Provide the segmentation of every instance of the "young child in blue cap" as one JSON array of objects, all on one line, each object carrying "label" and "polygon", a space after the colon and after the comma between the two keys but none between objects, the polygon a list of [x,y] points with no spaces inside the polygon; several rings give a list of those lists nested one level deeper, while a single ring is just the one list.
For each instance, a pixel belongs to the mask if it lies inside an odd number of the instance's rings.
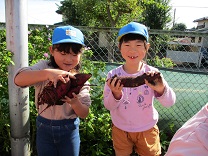
[{"label": "young child in blue cap", "polygon": [[32,66],[20,68],[15,75],[14,82],[17,86],[24,87],[35,86],[35,103],[38,111],[38,115],[36,121],[37,131],[36,138],[37,150],[38,156],[78,156],[80,147],[79,124],[79,117],[84,118],[88,115],[89,111],[89,106],[91,105],[91,101],[89,92],[90,90],[89,86],[83,86],[79,94],[73,94],[73,98],[65,97],[63,105],[54,105],[46,109],[45,108],[49,105],[46,103],[39,105],[37,103],[38,99],[42,94],[43,88],[52,82],[55,87],[57,83],[60,80],[64,82],[67,82],[75,78],[75,74],[79,72],[80,66],[80,60],[83,50],[84,44],[84,40],[83,33],[78,29],[74,27],[70,26],[62,26],[54,29],[52,39],[52,46],[49,48],[50,52],[50,60],[41,60],[36,64]]},{"label": "young child in blue cap", "polygon": [[150,46],[148,42],[148,32],[147,27],[142,24],[135,22],[131,22],[121,28],[118,35],[117,41],[119,42],[118,45],[121,54],[125,61],[124,64],[108,72],[107,79],[108,80],[105,84],[104,89],[104,106],[110,111],[112,122],[112,136],[113,144],[116,156],[130,156],[133,150],[141,156],[158,156],[161,154],[161,150],[159,134],[159,130],[157,125],[158,119],[158,113],[153,104],[154,97],[164,106],[168,107],[172,106],[175,102],[176,98],[174,91],[170,88],[168,84],[162,76],[154,80],[154,84],[150,83],[145,79],[145,84],[140,86],[131,88],[125,87],[120,82],[116,83],[117,77],[112,78],[115,74],[120,77],[136,77],[141,75],[145,73],[148,75],[153,76],[154,74],[159,72],[159,70],[145,63],[143,60]]}]

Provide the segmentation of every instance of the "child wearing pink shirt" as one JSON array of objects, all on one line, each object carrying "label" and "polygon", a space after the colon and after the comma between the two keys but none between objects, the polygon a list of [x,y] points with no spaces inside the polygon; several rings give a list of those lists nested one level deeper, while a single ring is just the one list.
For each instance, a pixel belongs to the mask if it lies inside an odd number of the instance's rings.
[{"label": "child wearing pink shirt", "polygon": [[167,152],[165,156],[207,156],[208,154],[208,103],[183,125],[175,134],[172,139]]},{"label": "child wearing pink shirt", "polygon": [[117,39],[119,43],[118,47],[119,47],[121,54],[125,61],[124,64],[110,71],[107,76],[108,81],[106,83],[104,87],[104,105],[110,112],[113,125],[112,128],[112,136],[114,149],[117,156],[128,156],[132,153],[133,149],[141,156],[157,156],[161,154],[161,149],[159,135],[159,130],[157,126],[158,118],[158,113],[153,104],[154,97],[164,106],[168,107],[172,106],[175,102],[176,96],[174,92],[162,76],[154,81],[154,85],[145,80],[145,84],[140,86],[131,88],[123,87],[120,82],[116,83],[116,78],[111,79],[115,74],[120,77],[134,77],[139,76],[145,73],[152,76],[160,71],[158,69],[146,64],[143,60],[150,46],[148,42],[148,32],[146,26],[136,22],[131,22],[126,25],[120,29],[119,34]]}]

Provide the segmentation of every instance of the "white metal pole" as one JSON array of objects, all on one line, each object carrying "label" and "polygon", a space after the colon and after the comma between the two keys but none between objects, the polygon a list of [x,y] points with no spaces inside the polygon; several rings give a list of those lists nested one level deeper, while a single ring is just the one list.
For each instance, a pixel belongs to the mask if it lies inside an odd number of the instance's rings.
[{"label": "white metal pole", "polygon": [[11,152],[12,156],[30,156],[30,138],[29,132],[30,128],[29,119],[29,89],[27,88],[22,89],[15,86],[13,81],[13,77],[18,68],[25,66],[28,66],[28,34],[27,11],[27,0],[5,0],[6,14],[6,35],[7,49],[13,53],[13,57],[12,59],[16,65],[9,65],[8,70],[9,74],[8,78],[9,88],[9,106],[10,112],[11,134]]}]

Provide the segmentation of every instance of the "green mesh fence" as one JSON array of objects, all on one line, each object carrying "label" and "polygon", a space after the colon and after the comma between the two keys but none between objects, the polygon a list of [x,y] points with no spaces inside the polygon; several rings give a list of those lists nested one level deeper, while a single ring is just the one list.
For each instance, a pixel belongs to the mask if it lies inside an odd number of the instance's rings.
[{"label": "green mesh fence", "polygon": [[175,105],[169,108],[165,108],[160,105],[157,101],[155,101],[155,105],[160,115],[159,126],[163,129],[168,129],[170,124],[174,124],[175,128],[176,129],[177,129],[182,126],[183,122],[184,123],[204,106],[208,101],[208,74],[202,73],[186,72],[170,70],[160,70],[169,84],[174,90],[176,94],[176,101]]}]

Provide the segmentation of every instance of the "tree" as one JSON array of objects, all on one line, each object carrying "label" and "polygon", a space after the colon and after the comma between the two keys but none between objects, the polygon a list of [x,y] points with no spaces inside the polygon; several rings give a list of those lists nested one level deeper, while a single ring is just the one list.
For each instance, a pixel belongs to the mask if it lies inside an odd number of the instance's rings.
[{"label": "tree", "polygon": [[120,27],[129,22],[133,20],[137,20],[142,16],[140,16],[142,11],[141,7],[138,4],[138,0],[86,0],[65,0],[60,2],[62,6],[58,6],[58,8],[57,13],[62,14],[65,18],[65,22],[72,25],[88,26],[95,27]]},{"label": "tree", "polygon": [[185,24],[183,23],[177,23],[170,29],[172,30],[185,31],[187,28]]},{"label": "tree", "polygon": [[142,17],[143,17],[141,21],[143,23],[151,29],[162,29],[166,28],[167,24],[171,21],[171,18],[170,13],[171,7],[169,6],[170,0],[142,0],[141,3],[142,6],[144,11],[142,13]]},{"label": "tree", "polygon": [[120,27],[127,23],[131,21],[138,21],[144,24],[152,29],[164,29],[171,20],[170,12],[171,8],[169,5],[170,0],[140,0],[142,1],[134,0],[78,0],[80,1],[74,0],[65,0],[60,2],[62,6],[58,6],[57,13],[62,14],[65,20],[65,23],[73,25],[85,26],[98,27]]},{"label": "tree", "polygon": [[[165,29],[167,25],[171,20],[170,12],[171,8],[169,5],[170,0],[141,0],[141,5],[144,11],[142,13],[142,20],[139,21],[144,24],[151,29]],[[165,43],[163,42],[166,37],[166,36],[160,34],[156,34],[151,36],[149,42],[151,43],[151,47],[148,52],[149,55],[147,56],[151,59],[155,58],[158,53],[165,50],[164,49],[163,46],[164,48]],[[158,43],[157,45],[153,43]]]},{"label": "tree", "polygon": [[58,5],[58,11],[57,9],[56,13],[63,15],[64,19],[63,18],[64,22],[65,23],[70,23],[72,25],[80,25],[81,20],[80,22],[81,17],[79,12],[78,11],[76,7],[71,0],[65,0],[60,2],[61,4],[61,6]]}]

